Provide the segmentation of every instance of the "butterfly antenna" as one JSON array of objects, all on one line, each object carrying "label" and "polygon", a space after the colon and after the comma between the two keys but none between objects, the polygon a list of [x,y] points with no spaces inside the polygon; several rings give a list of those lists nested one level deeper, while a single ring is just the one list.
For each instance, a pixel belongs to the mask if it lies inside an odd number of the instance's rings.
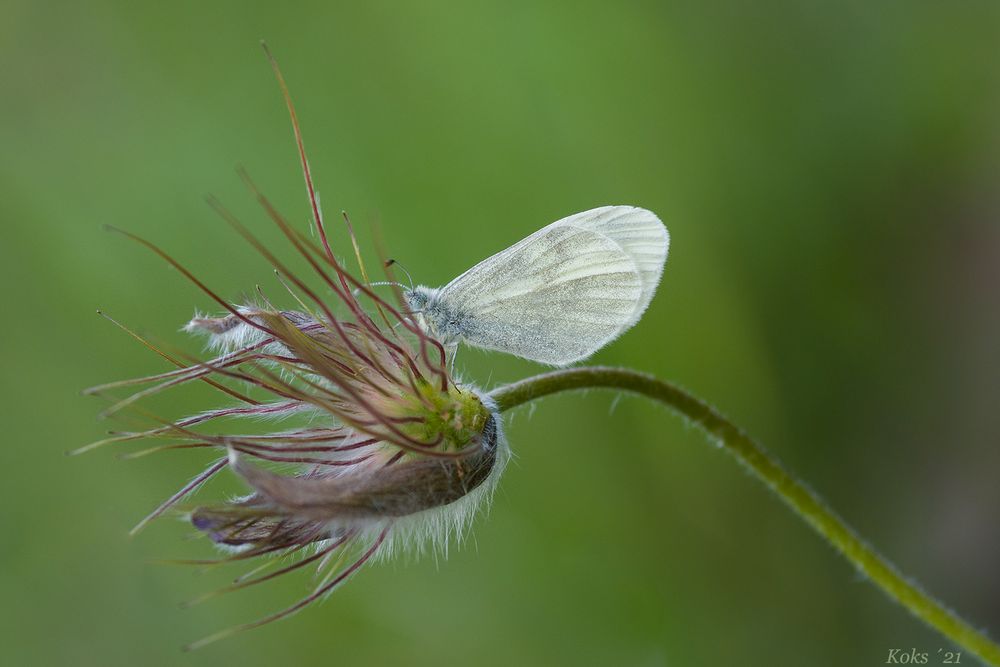
[{"label": "butterfly antenna", "polygon": [[[407,285],[394,281],[378,281],[366,283],[369,287],[384,286],[397,286],[401,288],[406,288]],[[356,289],[355,292],[359,292],[359,289]]]},{"label": "butterfly antenna", "polygon": [[[411,292],[414,288],[412,277],[405,267],[396,260],[391,258],[385,261],[385,267],[388,268],[394,266],[398,266],[401,271],[406,275],[408,279],[410,284],[409,285]],[[396,284],[403,288],[403,284],[387,282],[382,284]]]}]

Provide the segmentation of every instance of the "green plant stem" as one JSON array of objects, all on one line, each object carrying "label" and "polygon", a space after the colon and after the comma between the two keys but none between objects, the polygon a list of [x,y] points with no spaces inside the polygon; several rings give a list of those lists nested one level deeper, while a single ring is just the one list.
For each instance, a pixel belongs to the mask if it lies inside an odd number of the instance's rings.
[{"label": "green plant stem", "polygon": [[812,491],[755,442],[713,407],[677,386],[633,370],[607,367],[581,367],[545,373],[498,389],[491,394],[501,412],[545,396],[565,391],[595,388],[610,388],[643,395],[667,406],[700,427],[710,438],[714,439],[778,496],[824,538],[841,552],[856,568],[884,591],[888,596],[958,645],[975,654],[990,665],[1000,665],[1000,647],[933,598],[912,581],[904,578],[894,566],[864,541]]}]

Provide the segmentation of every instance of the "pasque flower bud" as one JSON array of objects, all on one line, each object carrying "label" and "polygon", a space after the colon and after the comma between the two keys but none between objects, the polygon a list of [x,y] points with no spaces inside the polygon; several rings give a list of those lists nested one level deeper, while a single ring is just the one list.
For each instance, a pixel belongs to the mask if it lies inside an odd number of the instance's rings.
[{"label": "pasque flower bud", "polygon": [[[158,439],[171,441],[138,454],[167,449],[216,449],[220,456],[143,520],[136,529],[175,507],[217,474],[229,468],[249,486],[247,495],[229,501],[204,504],[187,512],[192,524],[226,552],[225,561],[286,557],[291,562],[265,575],[243,577],[223,591],[246,587],[315,563],[321,582],[302,601],[263,619],[208,638],[197,644],[290,615],[328,592],[370,560],[409,547],[446,548],[451,537],[461,537],[475,511],[489,498],[510,455],[494,403],[477,389],[452,377],[445,345],[414,322],[398,289],[393,303],[374,293],[351,230],[361,278],[348,273],[328,242],[293,110],[292,117],[319,244],[294,229],[243,174],[260,204],[312,270],[325,295],[301,279],[215,199],[211,205],[269,261],[300,307],[290,310],[275,308],[262,293],[257,303],[235,305],[217,295],[168,254],[147,241],[123,232],[167,260],[225,311],[217,316],[195,316],[184,329],[206,336],[214,357],[200,362],[163,351],[131,331],[125,330],[179,368],[164,373],[95,387],[89,392],[103,394],[125,387],[148,385],[111,405],[105,415],[138,410],[140,400],[169,389],[203,381],[223,394],[224,403],[177,420],[159,420],[154,428],[122,432],[77,451],[115,442]],[[249,419],[281,424],[268,433],[207,427]]]},{"label": "pasque flower bud", "polygon": [[[476,389],[458,385],[446,375],[437,382],[412,373],[425,363],[363,327],[344,327],[347,342],[322,323],[300,312],[272,312],[243,307],[239,317],[195,318],[186,328],[209,333],[212,347],[221,347],[228,357],[251,348],[264,350],[267,364],[301,375],[302,383],[280,382],[275,401],[246,409],[245,415],[268,414],[282,406],[290,412],[309,411],[327,426],[253,437],[222,437],[217,444],[228,449],[228,464],[252,486],[254,494],[225,505],[199,508],[192,515],[193,524],[219,543],[266,551],[385,530],[388,544],[420,536],[443,544],[452,530],[460,532],[471,512],[501,472],[507,455],[496,416]],[[251,460],[303,463],[302,471],[289,475],[276,474]],[[274,339],[246,322],[257,323],[275,334]],[[227,349],[238,340],[241,350]]]},{"label": "pasque flower bud", "polygon": [[[240,404],[217,407],[143,431],[122,433],[96,444],[154,438],[182,441],[156,448],[214,448],[224,455],[154,511],[140,526],[178,503],[220,471],[229,468],[247,483],[250,493],[230,501],[199,506],[189,513],[192,524],[229,552],[226,560],[296,556],[298,560],[268,575],[243,580],[225,590],[241,588],[316,562],[322,573],[321,584],[300,603],[246,627],[281,618],[324,595],[372,558],[427,544],[444,549],[452,536],[460,537],[477,509],[490,495],[510,455],[494,405],[484,394],[450,376],[445,348],[396,307],[376,295],[368,285],[349,274],[333,256],[295,233],[262,197],[263,203],[340,303],[327,303],[230,218],[296,288],[313,301],[317,313],[255,305],[233,306],[204,289],[230,312],[218,317],[196,316],[184,329],[207,336],[209,349],[217,354],[209,360],[184,365],[162,351],[181,368],[163,374],[93,388],[94,394],[143,382],[154,383],[111,406],[107,413],[117,412],[156,392],[198,381],[206,381]],[[203,424],[254,417],[299,425],[267,433],[205,432],[196,429]],[[294,464],[292,472],[272,469],[270,464]]]}]

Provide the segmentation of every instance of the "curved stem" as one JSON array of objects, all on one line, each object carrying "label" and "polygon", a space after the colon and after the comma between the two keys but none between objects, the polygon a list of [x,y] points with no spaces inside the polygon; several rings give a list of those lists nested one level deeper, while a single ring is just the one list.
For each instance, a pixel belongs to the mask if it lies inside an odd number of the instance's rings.
[{"label": "curved stem", "polygon": [[1000,665],[1000,647],[933,598],[914,582],[903,577],[893,565],[866,543],[821,499],[761,447],[713,407],[677,386],[660,380],[650,375],[627,369],[603,367],[582,367],[549,372],[502,387],[491,393],[501,412],[545,396],[564,391],[594,388],[610,388],[640,394],[664,404],[698,426],[773,491],[793,510],[839,551],[862,573],[883,590],[888,596],[958,645],[975,654],[990,665]]}]

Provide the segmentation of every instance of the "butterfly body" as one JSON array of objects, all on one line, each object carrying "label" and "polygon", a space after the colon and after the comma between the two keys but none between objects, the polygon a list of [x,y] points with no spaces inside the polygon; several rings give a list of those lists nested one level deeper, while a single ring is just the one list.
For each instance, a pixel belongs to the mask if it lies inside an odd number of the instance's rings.
[{"label": "butterfly body", "polygon": [[432,288],[424,286],[417,286],[405,294],[409,306],[419,319],[421,325],[445,345],[456,345],[470,330],[470,318],[455,305],[442,298],[442,290],[438,288]]}]

